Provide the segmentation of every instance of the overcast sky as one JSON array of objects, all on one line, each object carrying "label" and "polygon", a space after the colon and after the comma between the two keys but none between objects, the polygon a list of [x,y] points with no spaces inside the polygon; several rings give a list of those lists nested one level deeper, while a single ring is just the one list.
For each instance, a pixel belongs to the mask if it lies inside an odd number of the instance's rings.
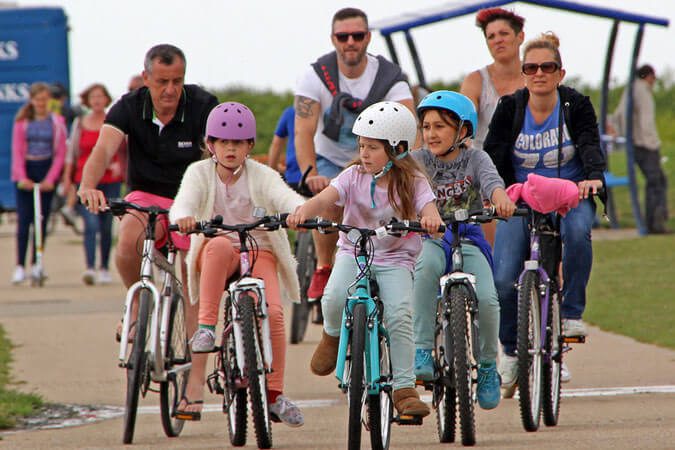
[{"label": "overcast sky", "polygon": [[[427,0],[327,1],[319,0],[278,1],[270,0],[19,0],[21,6],[63,6],[69,19],[71,87],[76,94],[93,82],[104,82],[115,96],[124,93],[130,75],[141,71],[144,54],[152,45],[163,42],[173,43],[183,49],[187,57],[187,81],[212,88],[240,85],[279,91],[292,90],[298,75],[318,56],[331,50],[330,23],[333,13],[343,6],[361,7],[373,22],[415,10],[432,7],[447,2]],[[569,76],[576,76],[595,84],[601,79],[611,21],[514,2],[507,7],[526,17],[526,39],[551,29],[560,37],[563,62]],[[470,71],[491,62],[482,34],[474,25],[474,16],[467,16],[413,30],[428,81],[458,79]],[[675,0],[590,0],[585,3],[670,19],[670,27],[646,26],[640,62],[651,62],[659,74],[668,68],[675,69]],[[627,74],[636,26],[624,23],[620,28],[613,74],[617,82],[623,82]],[[370,49],[371,53],[388,55],[383,39],[374,31]],[[394,40],[399,45],[404,71],[413,72],[404,46],[403,37]]]}]

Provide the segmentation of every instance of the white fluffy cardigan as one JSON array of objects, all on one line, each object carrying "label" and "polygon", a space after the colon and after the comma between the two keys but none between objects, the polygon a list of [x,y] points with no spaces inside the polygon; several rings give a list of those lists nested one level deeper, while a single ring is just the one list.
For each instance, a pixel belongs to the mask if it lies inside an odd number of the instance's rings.
[{"label": "white fluffy cardigan", "polygon": [[[189,216],[195,217],[199,221],[212,219],[216,189],[218,179],[214,163],[210,158],[191,164],[186,170],[176,197],[168,215],[172,224],[178,219]],[[268,214],[291,212],[304,202],[304,198],[298,194],[285,184],[278,172],[250,158],[244,162],[252,205],[265,208]],[[273,253],[277,260],[277,269],[282,299],[293,301],[299,301],[299,284],[296,272],[297,263],[291,249],[286,230],[280,229],[269,233]],[[191,304],[197,303],[199,296],[199,278],[196,268],[197,256],[204,241],[204,236],[200,234],[193,234],[186,260],[188,271],[188,286]]]}]

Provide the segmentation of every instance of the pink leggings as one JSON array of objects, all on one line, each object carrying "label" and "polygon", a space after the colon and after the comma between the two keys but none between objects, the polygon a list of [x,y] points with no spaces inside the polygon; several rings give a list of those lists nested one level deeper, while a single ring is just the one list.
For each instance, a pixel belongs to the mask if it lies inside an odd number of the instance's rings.
[{"label": "pink leggings", "polygon": [[[217,237],[207,241],[202,247],[198,256],[197,269],[200,273],[200,285],[199,312],[198,321],[200,325],[215,326],[221,313],[220,304],[227,280],[239,270],[239,252],[227,237]],[[273,354],[272,371],[268,377],[268,390],[283,392],[283,381],[285,365],[286,345],[283,311],[281,300],[275,257],[271,252],[260,250],[253,269],[252,276],[263,279],[265,284],[265,294],[267,302]]]}]

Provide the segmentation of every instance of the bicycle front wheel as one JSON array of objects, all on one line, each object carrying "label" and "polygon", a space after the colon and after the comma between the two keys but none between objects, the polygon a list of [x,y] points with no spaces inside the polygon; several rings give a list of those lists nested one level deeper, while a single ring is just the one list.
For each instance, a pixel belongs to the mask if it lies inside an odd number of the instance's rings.
[{"label": "bicycle front wheel", "polygon": [[542,349],[541,330],[539,275],[535,272],[529,271],[524,275],[522,284],[519,288],[518,297],[517,342],[518,374],[519,403],[522,423],[526,431],[536,431],[539,426],[541,414]]},{"label": "bicycle front wheel", "polygon": [[290,344],[297,344],[303,342],[309,320],[309,316],[312,309],[307,297],[307,290],[311,281],[312,276],[316,267],[316,256],[311,232],[299,232],[296,236],[296,244],[295,255],[298,261],[297,270],[298,279],[300,284],[300,303],[294,303],[292,309],[292,314],[290,340]]},{"label": "bicycle front wheel", "polygon": [[169,373],[166,381],[160,382],[160,409],[163,428],[167,437],[177,437],[183,429],[184,421],[175,418],[175,412],[181,399],[184,397],[190,370],[171,371],[175,368],[190,363],[190,354],[188,350],[188,340],[185,322],[185,305],[183,295],[174,291],[170,312],[165,359],[165,368]]},{"label": "bicycle front wheel", "polygon": [[549,426],[553,426],[557,425],[559,417],[561,381],[562,350],[563,342],[559,292],[556,283],[552,282],[550,288],[550,302],[547,320],[547,329],[548,331],[545,344],[547,355],[543,370],[543,412],[545,425]]},{"label": "bicycle front wheel", "polygon": [[139,305],[135,328],[135,333],[129,358],[126,362],[127,388],[124,418],[123,443],[130,444],[133,439],[140,392],[143,385],[147,380],[147,364],[146,341],[147,330],[149,318],[150,305],[152,301],[152,296],[150,291],[146,289],[140,290],[138,301]]},{"label": "bicycle front wheel", "polygon": [[238,306],[241,320],[243,346],[245,354],[246,368],[254,426],[258,448],[272,448],[272,431],[267,399],[267,390],[266,373],[263,359],[260,329],[255,311],[254,299],[249,294],[245,294],[240,297]]},{"label": "bicycle front wheel", "polygon": [[[242,446],[246,444],[247,422],[247,393],[246,388],[238,385],[238,381],[241,380],[241,373],[236,360],[236,347],[234,333],[231,328],[224,331],[221,348],[217,358],[218,367],[220,371],[218,376],[223,376],[224,389],[223,410],[228,415],[228,433],[230,442],[232,446]],[[231,323],[231,316],[228,312],[226,316],[226,323]],[[231,306],[228,300],[226,308],[230,309]]]},{"label": "bicycle front wheel", "polygon": [[457,395],[457,406],[459,410],[462,444],[466,446],[471,446],[475,444],[476,440],[474,409],[474,395],[473,368],[475,364],[472,360],[471,336],[469,334],[468,322],[470,321],[470,314],[468,309],[470,297],[466,287],[459,285],[450,287],[450,306],[451,326],[454,346],[453,350],[455,375]]},{"label": "bicycle front wheel", "polygon": [[393,409],[393,404],[391,396],[390,383],[392,379],[392,372],[389,346],[384,336],[379,336],[380,376],[380,392],[376,395],[368,395],[368,421],[370,433],[371,446],[373,450],[388,450],[390,442]]},{"label": "bicycle front wheel", "polygon": [[354,306],[353,313],[353,321],[351,333],[350,352],[350,367],[348,385],[349,418],[348,427],[348,450],[357,450],[361,448],[361,422],[365,383],[364,380],[365,373],[364,368],[364,364],[366,328],[366,304],[358,303]]}]

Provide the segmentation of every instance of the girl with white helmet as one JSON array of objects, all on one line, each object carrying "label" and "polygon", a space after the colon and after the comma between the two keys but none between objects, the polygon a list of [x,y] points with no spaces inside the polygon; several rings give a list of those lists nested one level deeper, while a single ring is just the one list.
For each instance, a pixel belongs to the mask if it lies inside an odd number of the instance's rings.
[{"label": "girl with white helmet", "polygon": [[[287,186],[275,170],[248,158],[256,139],[256,120],[250,109],[241,103],[227,102],[214,107],[207,118],[205,144],[211,158],[192,163],[186,171],[169,215],[171,222],[177,224],[183,233],[194,229],[197,221],[209,220],[220,214],[226,224],[250,223],[256,220],[252,215],[252,207],[264,207],[268,213],[292,211],[303,203],[304,199]],[[200,419],[205,378],[206,353],[213,350],[220,302],[226,282],[239,268],[239,248],[238,235],[234,233],[205,240],[203,235],[193,234],[187,258],[190,299],[193,304],[199,302],[198,329],[192,339],[193,363],[185,395],[178,408],[181,418]],[[286,344],[281,296],[298,300],[299,288],[295,264],[286,232],[280,230],[272,232],[253,232],[259,248],[252,274],[264,280],[269,317],[273,357],[272,370],[268,378],[268,392],[269,410],[274,421],[282,421],[290,426],[300,426],[305,422],[301,411],[283,395]]]},{"label": "girl with white helmet", "polygon": [[[358,138],[359,157],[332,181],[329,186],[300,207],[286,221],[292,226],[319,215],[333,204],[343,207],[343,222],[358,227],[376,228],[390,222],[391,218],[418,220],[431,232],[435,232],[441,223],[431,188],[424,174],[407,152],[415,141],[417,130],[416,119],[408,108],[396,102],[382,102],[371,105],[356,118],[352,131]],[[428,406],[420,400],[416,390],[413,368],[414,348],[412,328],[412,274],[417,256],[421,248],[420,236],[411,234],[405,239],[390,236],[374,240],[374,252],[371,272],[378,283],[384,307],[384,321],[391,338],[391,356],[393,372],[394,403],[399,414],[425,416],[430,412]],[[336,260],[322,298],[322,309],[324,316],[324,333],[311,361],[311,372],[323,376],[333,373],[336,363],[342,314],[348,286],[353,282],[358,269],[354,260],[354,246],[342,232],[339,239]]]},{"label": "girl with white helmet", "polygon": [[[450,91],[437,91],[429,94],[418,104],[417,111],[422,127],[425,148],[414,154],[415,159],[425,168],[434,188],[437,200],[437,206],[443,215],[449,215],[457,209],[479,209],[487,202],[493,203],[499,215],[506,217],[513,215],[515,206],[505,193],[504,184],[489,156],[483,150],[471,149],[470,141],[475,135],[477,127],[477,114],[472,101],[464,95]],[[500,399],[500,383],[496,368],[499,325],[499,305],[491,271],[492,260],[490,248],[479,225],[469,225],[463,229],[463,237],[469,240],[471,245],[462,245],[465,270],[477,276],[476,290],[479,308],[480,346],[480,361],[477,394],[479,405],[485,409],[496,408]],[[431,350],[433,346],[437,296],[440,277],[451,270],[451,231],[447,230],[443,239],[426,239],[415,269],[414,298],[415,370],[418,379],[429,380],[435,376]]]}]

